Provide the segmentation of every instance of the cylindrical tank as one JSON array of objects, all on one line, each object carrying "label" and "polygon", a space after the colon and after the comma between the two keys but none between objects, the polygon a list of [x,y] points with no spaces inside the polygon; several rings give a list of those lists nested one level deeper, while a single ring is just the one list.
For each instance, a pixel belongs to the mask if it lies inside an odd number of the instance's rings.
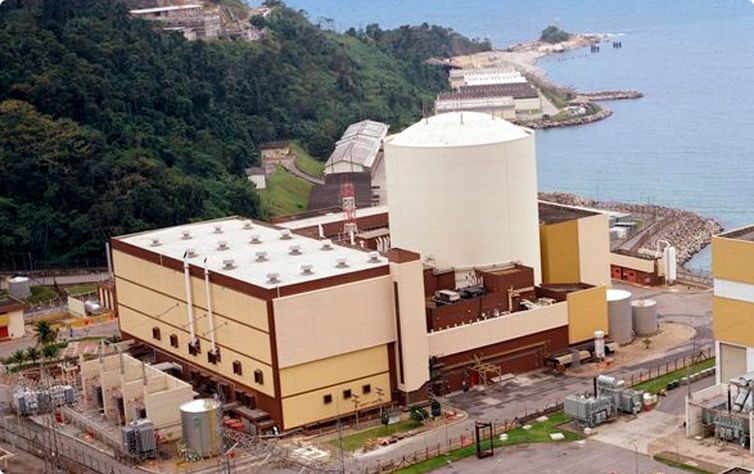
[{"label": "cylindrical tank", "polygon": [[609,334],[612,340],[620,344],[625,344],[631,342],[633,336],[631,306],[631,293],[625,290],[607,289],[608,312]]},{"label": "cylindrical tank", "polygon": [[594,331],[595,345],[595,358],[600,359],[600,360],[605,358],[605,349],[604,332],[600,330]]},{"label": "cylindrical tank", "polygon": [[12,297],[19,299],[27,299],[31,294],[30,282],[29,278],[21,276],[16,276],[18,277],[11,278],[9,282],[9,292]]},{"label": "cylindrical tank", "polygon": [[204,457],[219,455],[222,439],[222,403],[217,400],[208,398],[193,400],[180,405],[183,437],[187,448]]},{"label": "cylindrical tank", "polygon": [[451,112],[423,119],[385,141],[386,188],[390,212],[391,246],[418,252],[435,267],[443,269],[455,268],[457,272],[512,261],[519,261],[535,270],[535,281],[540,282],[539,234],[536,162],[534,132],[488,114],[472,112]]},{"label": "cylindrical tank", "polygon": [[647,299],[640,299],[632,302],[632,309],[633,331],[636,336],[644,336],[654,334],[658,329],[657,306],[656,301]]}]

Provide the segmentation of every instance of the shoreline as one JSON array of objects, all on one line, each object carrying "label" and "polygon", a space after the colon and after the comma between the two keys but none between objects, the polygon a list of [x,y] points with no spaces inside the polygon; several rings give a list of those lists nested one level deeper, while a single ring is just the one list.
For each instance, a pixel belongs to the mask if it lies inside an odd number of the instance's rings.
[{"label": "shoreline", "polygon": [[[537,40],[523,43],[517,43],[506,48],[452,57],[451,61],[463,69],[488,68],[513,69],[517,70],[539,89],[544,101],[552,102],[544,90],[564,98],[569,95],[568,105],[587,107],[592,113],[558,118],[546,114],[540,119],[528,121],[520,121],[520,125],[541,129],[590,124],[610,117],[613,112],[599,102],[614,100],[639,99],[644,96],[641,92],[633,90],[621,90],[581,92],[556,84],[538,64],[545,57],[595,45],[611,40],[615,35],[604,33],[575,33],[568,41],[552,44]],[[557,107],[560,116],[567,107]]]},{"label": "shoreline", "polygon": [[640,204],[600,200],[564,192],[539,192],[539,199],[566,205],[629,213],[643,222],[642,227],[615,245],[611,241],[611,251],[619,249],[635,251],[641,248],[653,250],[659,240],[667,240],[676,247],[678,265],[688,272],[699,274],[698,269],[689,268],[685,266],[692,258],[707,247],[712,242],[712,236],[721,232],[724,228],[718,220],[688,210],[653,204]]}]

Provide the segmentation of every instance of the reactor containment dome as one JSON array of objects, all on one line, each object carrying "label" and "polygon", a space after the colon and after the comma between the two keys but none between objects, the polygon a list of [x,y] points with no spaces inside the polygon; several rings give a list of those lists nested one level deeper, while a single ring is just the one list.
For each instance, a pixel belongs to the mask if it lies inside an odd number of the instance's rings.
[{"label": "reactor containment dome", "polygon": [[541,283],[536,162],[534,132],[488,114],[472,112],[452,112],[423,119],[385,141],[385,160],[392,246],[419,252],[427,262],[439,269],[455,269],[458,287],[477,268],[483,268],[515,261],[534,268],[536,283]]}]

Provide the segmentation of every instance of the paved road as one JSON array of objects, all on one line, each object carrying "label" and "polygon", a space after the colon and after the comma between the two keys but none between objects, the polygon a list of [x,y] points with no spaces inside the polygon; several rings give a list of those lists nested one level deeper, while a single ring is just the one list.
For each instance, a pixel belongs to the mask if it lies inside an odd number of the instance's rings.
[{"label": "paved road", "polygon": [[314,185],[324,185],[324,180],[314,177],[308,174],[303,172],[296,167],[295,162],[292,160],[283,162],[283,167],[291,173],[296,176]]},{"label": "paved road", "polygon": [[498,450],[493,458],[479,460],[474,457],[462,460],[437,471],[438,473],[481,474],[504,472],[508,474],[571,474],[575,473],[586,474],[617,474],[650,473],[683,474],[687,472],[679,469],[671,468],[655,461],[649,457],[629,450],[589,440],[581,442],[558,444],[515,446]]}]

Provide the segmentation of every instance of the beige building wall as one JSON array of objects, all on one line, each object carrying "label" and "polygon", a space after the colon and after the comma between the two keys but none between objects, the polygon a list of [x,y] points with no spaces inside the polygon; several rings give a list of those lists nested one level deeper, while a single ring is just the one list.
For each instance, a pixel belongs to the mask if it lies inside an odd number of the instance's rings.
[{"label": "beige building wall", "polygon": [[399,370],[398,387],[401,391],[409,393],[418,390],[429,381],[429,346],[427,334],[424,292],[423,265],[419,259],[403,263],[390,262],[391,274],[395,284],[395,296],[397,300],[397,324],[400,334],[400,339],[398,347],[401,357],[396,354],[396,366]]},{"label": "beige building wall", "polygon": [[720,372],[719,376],[721,382],[726,383],[733,378],[741,376],[747,373],[747,365],[746,348],[724,343],[720,343],[719,348],[719,352],[720,361],[719,368]]},{"label": "beige building wall", "polygon": [[602,285],[611,286],[610,255],[609,216],[601,213],[589,217],[578,219],[578,247],[581,282],[597,286]]},{"label": "beige building wall", "polygon": [[[754,283],[754,242],[739,240],[717,236],[712,239],[712,272],[715,279],[722,279],[745,283]],[[747,264],[742,264],[742,262],[747,262]]]},{"label": "beige building wall", "polygon": [[593,339],[595,330],[601,330],[607,334],[608,332],[608,319],[607,290],[606,285],[567,294],[568,316],[568,324],[569,344],[574,344]]},{"label": "beige building wall", "polygon": [[647,273],[655,273],[655,263],[654,261],[611,252],[610,255],[610,264],[620,266],[625,268],[629,268]]},{"label": "beige building wall", "polygon": [[[189,354],[188,346],[190,335],[183,273],[117,251],[113,251],[113,259],[118,291],[119,323],[123,331],[156,346],[162,351],[176,356],[200,367],[211,373],[218,373],[228,379],[252,388],[271,397],[275,395],[274,377],[272,367],[272,353],[267,316],[267,302],[226,287],[210,283],[215,329],[214,335],[221,354],[221,363],[213,364],[208,363],[207,352],[211,349],[210,326],[206,307],[205,284],[203,279],[191,277],[195,333],[201,344],[201,352],[195,356]],[[254,370],[261,370],[263,374],[263,384],[255,383]],[[233,373],[233,361],[241,362],[242,374]],[[178,339],[178,347],[170,346],[170,334],[175,334]],[[160,341],[153,337],[153,328],[158,328],[160,332]]]},{"label": "beige building wall", "polygon": [[466,325],[440,331],[436,331],[429,334],[429,348],[430,356],[445,356],[489,345],[568,325],[568,305],[565,301],[537,309],[519,312]]},{"label": "beige building wall", "polygon": [[748,347],[754,347],[754,303],[715,296],[713,298],[713,329],[715,339],[720,341],[727,342]]},{"label": "beige building wall", "polygon": [[23,313],[23,309],[15,311],[12,311],[2,317],[7,317],[8,334],[11,339],[16,339],[21,338],[25,336],[25,325]]},{"label": "beige building wall", "polygon": [[385,276],[275,299],[274,301],[275,329],[279,368],[285,368],[385,344],[395,341],[394,303],[391,276]]},{"label": "beige building wall", "polygon": [[[358,399],[360,410],[379,406],[378,388],[383,391],[382,403],[390,403],[390,364],[387,346],[383,345],[366,349],[284,369],[280,373],[281,392],[284,422],[287,430],[298,426],[309,425],[335,416],[353,412],[356,407],[352,401]],[[349,388],[355,397],[344,400],[342,391]],[[325,403],[324,394],[330,394],[334,400],[330,403]],[[366,385],[369,393],[363,393]]]}]

